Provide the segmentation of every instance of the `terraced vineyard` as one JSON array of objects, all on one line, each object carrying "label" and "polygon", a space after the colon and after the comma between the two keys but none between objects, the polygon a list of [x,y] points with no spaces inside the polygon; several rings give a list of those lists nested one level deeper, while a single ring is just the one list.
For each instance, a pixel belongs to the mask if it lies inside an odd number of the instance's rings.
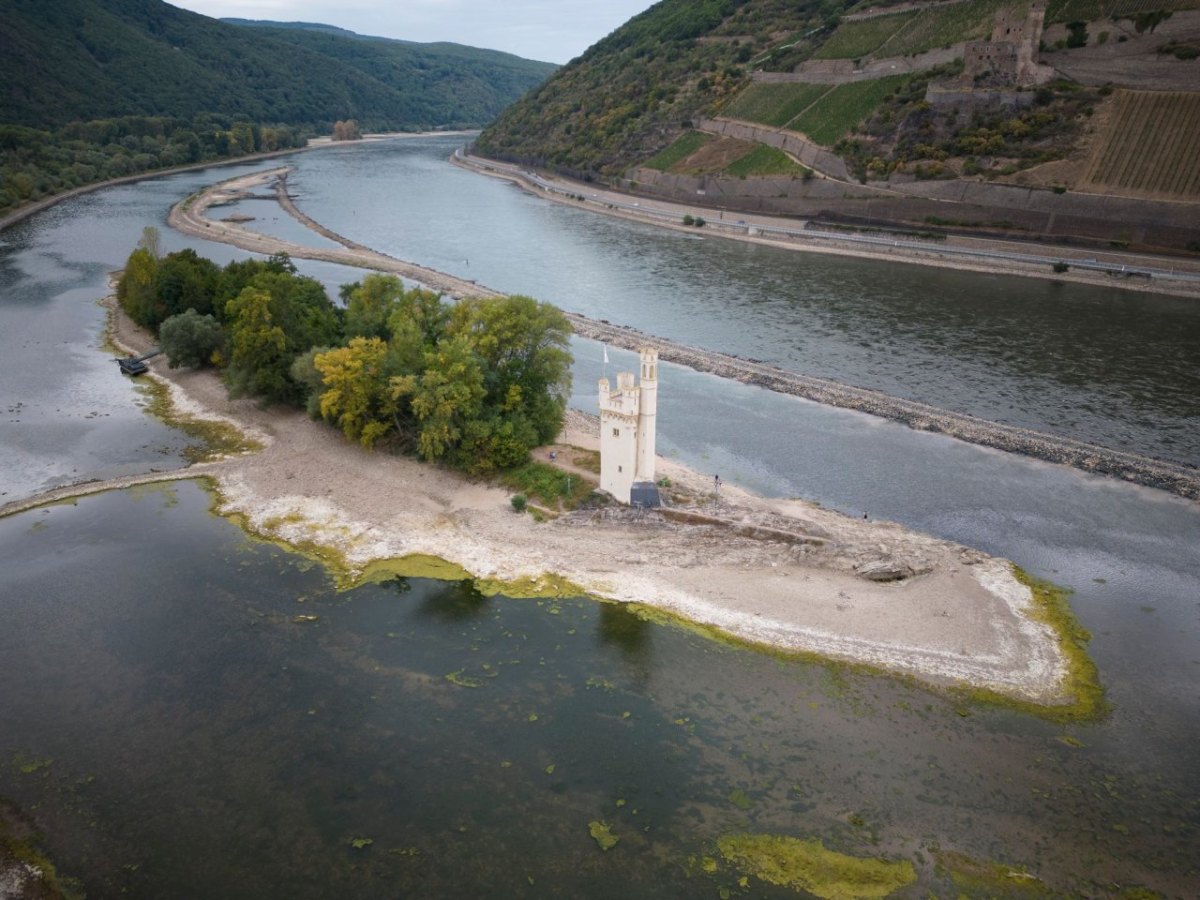
[{"label": "terraced vineyard", "polygon": [[725,169],[728,174],[738,177],[782,175],[797,175],[807,172],[805,167],[797,163],[784,152],[775,148],[760,144],[743,156],[736,160]]},{"label": "terraced vineyard", "polygon": [[856,59],[873,53],[912,21],[919,15],[916,11],[911,11],[869,19],[841,23],[835,32],[814,54],[815,59]]},{"label": "terraced vineyard", "polygon": [[777,84],[765,83],[753,83],[720,112],[722,116],[777,127],[783,127],[826,93],[833,89],[828,84],[787,83]]},{"label": "terraced vineyard", "polygon": [[802,132],[812,140],[826,146],[831,146],[849,133],[872,113],[886,97],[898,88],[910,76],[900,75],[871,80],[841,84],[823,95],[820,99],[787,125],[788,129]]},{"label": "terraced vineyard", "polygon": [[1047,6],[1046,23],[1074,21],[1094,21],[1115,16],[1130,16],[1158,11],[1176,11],[1200,7],[1200,3],[1195,0],[1052,0]]},{"label": "terraced vineyard", "polygon": [[1106,191],[1185,200],[1200,200],[1200,92],[1155,92],[1120,90],[1114,95],[1112,113],[1107,130],[1091,159],[1081,187]]},{"label": "terraced vineyard", "polygon": [[712,136],[698,131],[687,131],[678,138],[670,145],[645,163],[647,167],[665,172],[678,163],[692,155],[712,140]]},{"label": "terraced vineyard", "polygon": [[1002,8],[1014,6],[1012,0],[971,0],[967,2],[924,8],[909,25],[883,48],[885,56],[905,56],[924,52],[964,41],[986,38],[990,36],[997,12]]}]

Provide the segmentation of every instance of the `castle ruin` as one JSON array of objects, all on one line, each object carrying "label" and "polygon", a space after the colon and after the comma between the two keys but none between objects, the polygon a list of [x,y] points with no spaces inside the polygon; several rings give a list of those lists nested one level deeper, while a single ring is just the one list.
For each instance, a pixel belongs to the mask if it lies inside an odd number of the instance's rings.
[{"label": "castle ruin", "polygon": [[996,15],[991,38],[987,40],[967,42],[964,52],[964,69],[962,77],[964,83],[983,88],[1006,88],[1035,86],[1049,81],[1054,75],[1053,67],[1040,65],[1037,61],[1043,32],[1046,9],[1045,0],[1032,0],[1025,15],[1021,17],[1021,5],[1001,9]]}]

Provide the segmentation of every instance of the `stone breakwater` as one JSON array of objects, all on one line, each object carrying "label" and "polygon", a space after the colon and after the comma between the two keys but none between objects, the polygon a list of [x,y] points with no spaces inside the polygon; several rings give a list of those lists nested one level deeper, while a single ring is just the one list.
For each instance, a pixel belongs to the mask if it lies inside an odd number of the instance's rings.
[{"label": "stone breakwater", "polygon": [[828,405],[859,411],[896,421],[918,430],[940,433],[971,443],[1020,454],[1168,491],[1193,500],[1200,500],[1200,469],[1172,462],[1156,460],[1062,437],[994,422],[830,380],[799,374],[757,361],[669,341],[625,326],[618,326],[567,313],[577,335],[634,351],[645,345],[657,349],[661,360]]},{"label": "stone breakwater", "polygon": [[[661,360],[828,405],[850,409],[896,421],[915,429],[944,434],[957,439],[1171,492],[1187,499],[1200,500],[1200,469],[1171,461],[1153,459],[1067,438],[994,422],[822,378],[795,373],[763,362],[665,340],[638,330],[566,312],[577,335],[634,351],[645,345],[657,349]],[[187,233],[262,253],[284,252],[294,257],[324,260],[398,274],[454,296],[497,296],[497,292],[476,283],[386,255],[345,238],[302,213],[288,194],[285,168],[214,185],[197,196],[175,204],[169,219],[171,225]],[[213,221],[204,215],[214,201],[228,200],[273,178],[281,206],[306,227],[342,245],[346,250],[323,250],[265,236],[234,223]]]}]

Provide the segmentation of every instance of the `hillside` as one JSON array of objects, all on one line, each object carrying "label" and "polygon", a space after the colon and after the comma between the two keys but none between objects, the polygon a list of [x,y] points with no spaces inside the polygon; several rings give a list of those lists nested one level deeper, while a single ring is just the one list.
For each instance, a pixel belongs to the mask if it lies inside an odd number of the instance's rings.
[{"label": "hillside", "polygon": [[[477,153],[589,177],[642,179],[647,170],[670,176],[781,176],[781,161],[764,147],[831,177],[866,182],[972,179],[1062,188],[1091,187],[1136,192],[1145,180],[1128,174],[1112,179],[1083,164],[1106,156],[1101,142],[1120,139],[1125,157],[1152,159],[1110,126],[1115,88],[1176,92],[1156,108],[1179,145],[1200,141],[1189,93],[1200,90],[1200,3],[1195,0],[1051,0],[1034,28],[1030,0],[788,2],[780,0],[663,0],[589,49],[486,128],[476,145]],[[1032,34],[1023,60],[1015,37],[1024,30]],[[1170,183],[1190,191],[1196,179],[1178,178]],[[1152,122],[1143,124],[1147,142],[1156,134]],[[1154,196],[1170,195],[1155,182]]]},{"label": "hillside", "polygon": [[531,61],[510,54],[445,42],[425,44],[363,35],[322,25],[235,20],[241,28],[254,28],[256,33],[339,62],[382,84],[397,87],[405,94],[411,115],[428,123],[468,125],[482,125],[494,119],[502,110],[551,75],[557,67],[553,64]]},{"label": "hillside", "polygon": [[478,126],[553,72],[553,65],[528,61],[505,54],[445,44],[429,45],[355,37],[342,32],[278,27],[240,27],[188,12],[156,0],[0,0],[0,81],[0,123],[50,129],[77,120],[150,115],[189,119],[207,113],[257,122],[309,126],[325,131],[336,120],[354,118],[367,130],[412,130],[441,126]]}]

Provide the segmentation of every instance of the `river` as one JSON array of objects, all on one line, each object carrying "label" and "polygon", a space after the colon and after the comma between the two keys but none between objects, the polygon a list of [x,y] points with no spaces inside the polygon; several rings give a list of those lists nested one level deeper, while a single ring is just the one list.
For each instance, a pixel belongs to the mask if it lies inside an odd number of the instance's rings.
[{"label": "river", "polygon": [[[937,855],[954,853],[1028,869],[1063,893],[1112,896],[1135,884],[1180,897],[1195,893],[1200,781],[1194,750],[1200,737],[1200,507],[1186,501],[664,365],[659,450],[767,494],[805,496],[852,513],[895,520],[999,554],[1070,588],[1114,709],[1104,722],[1066,727],[1004,710],[966,705],[893,680],[740,651],[591,602],[484,600],[467,587],[411,579],[337,593],[318,565],[248,538],[208,512],[208,498],[195,483],[109,494],[0,519],[0,793],[34,813],[62,870],[83,880],[92,896],[626,896],[740,895],[737,870],[700,865],[722,833],[748,830],[819,838],[841,852],[912,859],[920,879],[905,895],[954,894]],[[294,156],[300,207],[339,232],[388,253],[644,330],[976,414],[1189,462],[1200,458],[1196,408],[1200,315],[1184,300],[785,252],[668,233],[551,204],[445,163],[454,141],[437,137],[323,150]],[[161,227],[166,250],[189,246],[221,262],[243,254],[166,231],[168,205],[207,183],[274,162],[153,179],[72,200],[0,234],[0,329],[4,500],[68,481],[181,465],[186,441],[137,409],[141,398],[99,348],[105,275],[123,261],[145,225]],[[598,345],[576,340],[576,405],[588,408],[603,365]],[[255,227],[297,238],[296,225],[262,203]],[[300,268],[333,287],[362,273],[303,262]],[[588,835],[589,822],[604,820],[622,841],[605,854]],[[794,896],[751,880],[756,896]],[[609,375],[629,356],[610,349]]]}]

